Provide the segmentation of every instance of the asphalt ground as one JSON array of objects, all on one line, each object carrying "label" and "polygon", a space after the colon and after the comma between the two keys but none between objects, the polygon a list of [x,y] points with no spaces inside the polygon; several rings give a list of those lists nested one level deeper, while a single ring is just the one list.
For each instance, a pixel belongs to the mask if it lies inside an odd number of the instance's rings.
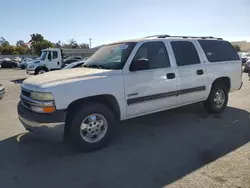
[{"label": "asphalt ground", "polygon": [[116,187],[123,188],[172,187],[176,188],[185,187],[225,187],[250,188],[250,83],[246,74],[242,75],[244,83],[242,90],[230,94],[229,104],[224,113],[217,115],[207,114],[200,103],[162,112],[126,121],[121,123],[115,139],[109,146],[101,150],[90,153],[80,153],[72,150],[63,144],[42,139],[25,131],[17,117],[16,107],[19,100],[20,90],[20,84],[28,75],[22,70],[0,69],[0,83],[4,85],[7,90],[5,97],[0,102],[0,188],[9,188],[29,187],[36,188],[58,188],[79,187],[104,188]]}]

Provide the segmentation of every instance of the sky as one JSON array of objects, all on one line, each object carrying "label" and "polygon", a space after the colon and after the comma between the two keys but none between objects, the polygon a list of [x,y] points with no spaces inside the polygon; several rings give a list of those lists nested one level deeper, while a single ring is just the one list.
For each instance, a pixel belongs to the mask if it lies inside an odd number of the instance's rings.
[{"label": "sky", "polygon": [[11,44],[15,44],[17,40],[29,41],[31,33],[39,33],[43,35],[45,39],[55,42],[59,41],[66,42],[73,38],[80,43],[89,43],[89,38],[92,38],[92,47],[117,41],[142,37],[152,35],[161,34],[195,36],[211,36],[220,37],[231,41],[246,40],[250,41],[250,0],[172,0],[45,0],[41,1],[35,0],[0,0],[0,7],[1,16],[0,23],[0,35],[10,42]]}]

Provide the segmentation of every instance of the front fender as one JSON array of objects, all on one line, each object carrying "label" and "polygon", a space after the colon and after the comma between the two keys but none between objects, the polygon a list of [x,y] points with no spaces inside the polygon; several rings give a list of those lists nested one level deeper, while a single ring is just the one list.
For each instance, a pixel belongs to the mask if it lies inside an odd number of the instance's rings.
[{"label": "front fender", "polygon": [[119,104],[121,112],[121,118],[125,116],[126,109],[126,105],[124,97],[123,76],[121,75],[114,75],[116,76],[111,76],[95,78],[88,78],[77,80],[74,79],[70,80],[66,80],[52,87],[44,88],[44,91],[52,92],[53,95],[55,99],[56,108],[59,109],[67,109],[70,104],[74,101],[85,98],[94,96],[103,95],[109,95],[114,96],[117,101]]}]

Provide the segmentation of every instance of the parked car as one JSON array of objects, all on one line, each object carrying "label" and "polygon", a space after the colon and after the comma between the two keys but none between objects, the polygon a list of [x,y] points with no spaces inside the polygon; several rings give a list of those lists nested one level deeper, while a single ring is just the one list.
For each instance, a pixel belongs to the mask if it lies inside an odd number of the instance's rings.
[{"label": "parked car", "polygon": [[81,56],[67,56],[65,57],[64,55],[64,59],[75,59],[82,60],[84,58]]},{"label": "parked car", "polygon": [[86,57],[82,59],[86,61],[88,58],[89,60],[89,57]]},{"label": "parked car", "polygon": [[244,72],[249,73],[250,73],[250,60],[249,58],[245,64],[244,71]]},{"label": "parked car", "polygon": [[28,62],[33,61],[33,59],[29,58],[23,58],[22,60],[18,65],[19,68],[24,69],[25,69]]},{"label": "parked car", "polygon": [[17,63],[14,61],[10,61],[12,60],[8,61],[3,61],[1,64],[1,68],[13,68],[17,67],[18,63]]},{"label": "parked car", "polygon": [[14,61],[18,63],[21,62],[22,59],[20,57],[16,57],[10,60]]},{"label": "parked car", "polygon": [[79,61],[79,59],[75,59],[71,57],[69,58],[64,59],[62,63],[62,67],[64,67],[72,63]]},{"label": "parked car", "polygon": [[60,71],[54,71],[26,79],[21,86],[21,100],[18,105],[19,118],[25,128],[35,133],[55,139],[65,139],[74,146],[85,151],[100,149],[105,146],[115,133],[116,128],[119,128],[117,122],[124,120],[194,103],[201,102],[208,113],[217,114],[222,113],[227,106],[229,93],[241,89],[242,83],[242,66],[240,58],[230,43],[219,38],[205,37],[172,37],[168,35],[158,35],[160,36],[149,37],[105,45],[86,61],[83,68]]},{"label": "parked car", "polygon": [[81,60],[84,58],[80,56],[73,56],[70,58]]},{"label": "parked car", "polygon": [[244,64],[245,66],[245,64],[250,58],[250,53],[244,52],[243,52],[239,53],[243,66]]},{"label": "parked car", "polygon": [[3,85],[0,84],[0,99],[2,99],[3,98],[5,93],[5,89]]},{"label": "parked car", "polygon": [[4,58],[0,61],[10,61],[12,59],[8,58]]},{"label": "parked car", "polygon": [[84,61],[76,61],[78,62],[74,62],[72,63],[67,65],[63,68],[61,69],[69,69],[82,67],[82,65],[86,62]]}]

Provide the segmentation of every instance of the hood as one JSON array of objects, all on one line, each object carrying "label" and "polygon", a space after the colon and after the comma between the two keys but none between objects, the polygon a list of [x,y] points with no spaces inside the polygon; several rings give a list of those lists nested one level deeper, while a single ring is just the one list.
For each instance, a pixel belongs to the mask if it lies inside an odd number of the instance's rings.
[{"label": "hood", "polygon": [[38,60],[33,60],[26,62],[28,66],[29,65],[37,63],[40,63],[40,60],[36,59]]},{"label": "hood", "polygon": [[77,80],[89,77],[98,77],[105,76],[109,75],[110,71],[111,70],[99,69],[82,68],[78,68],[76,69],[69,69],[56,71],[52,71],[47,73],[35,76],[33,76],[27,79],[23,82],[23,85],[27,85],[26,84],[35,86],[37,87],[38,86],[42,89],[44,85],[53,84]]}]

